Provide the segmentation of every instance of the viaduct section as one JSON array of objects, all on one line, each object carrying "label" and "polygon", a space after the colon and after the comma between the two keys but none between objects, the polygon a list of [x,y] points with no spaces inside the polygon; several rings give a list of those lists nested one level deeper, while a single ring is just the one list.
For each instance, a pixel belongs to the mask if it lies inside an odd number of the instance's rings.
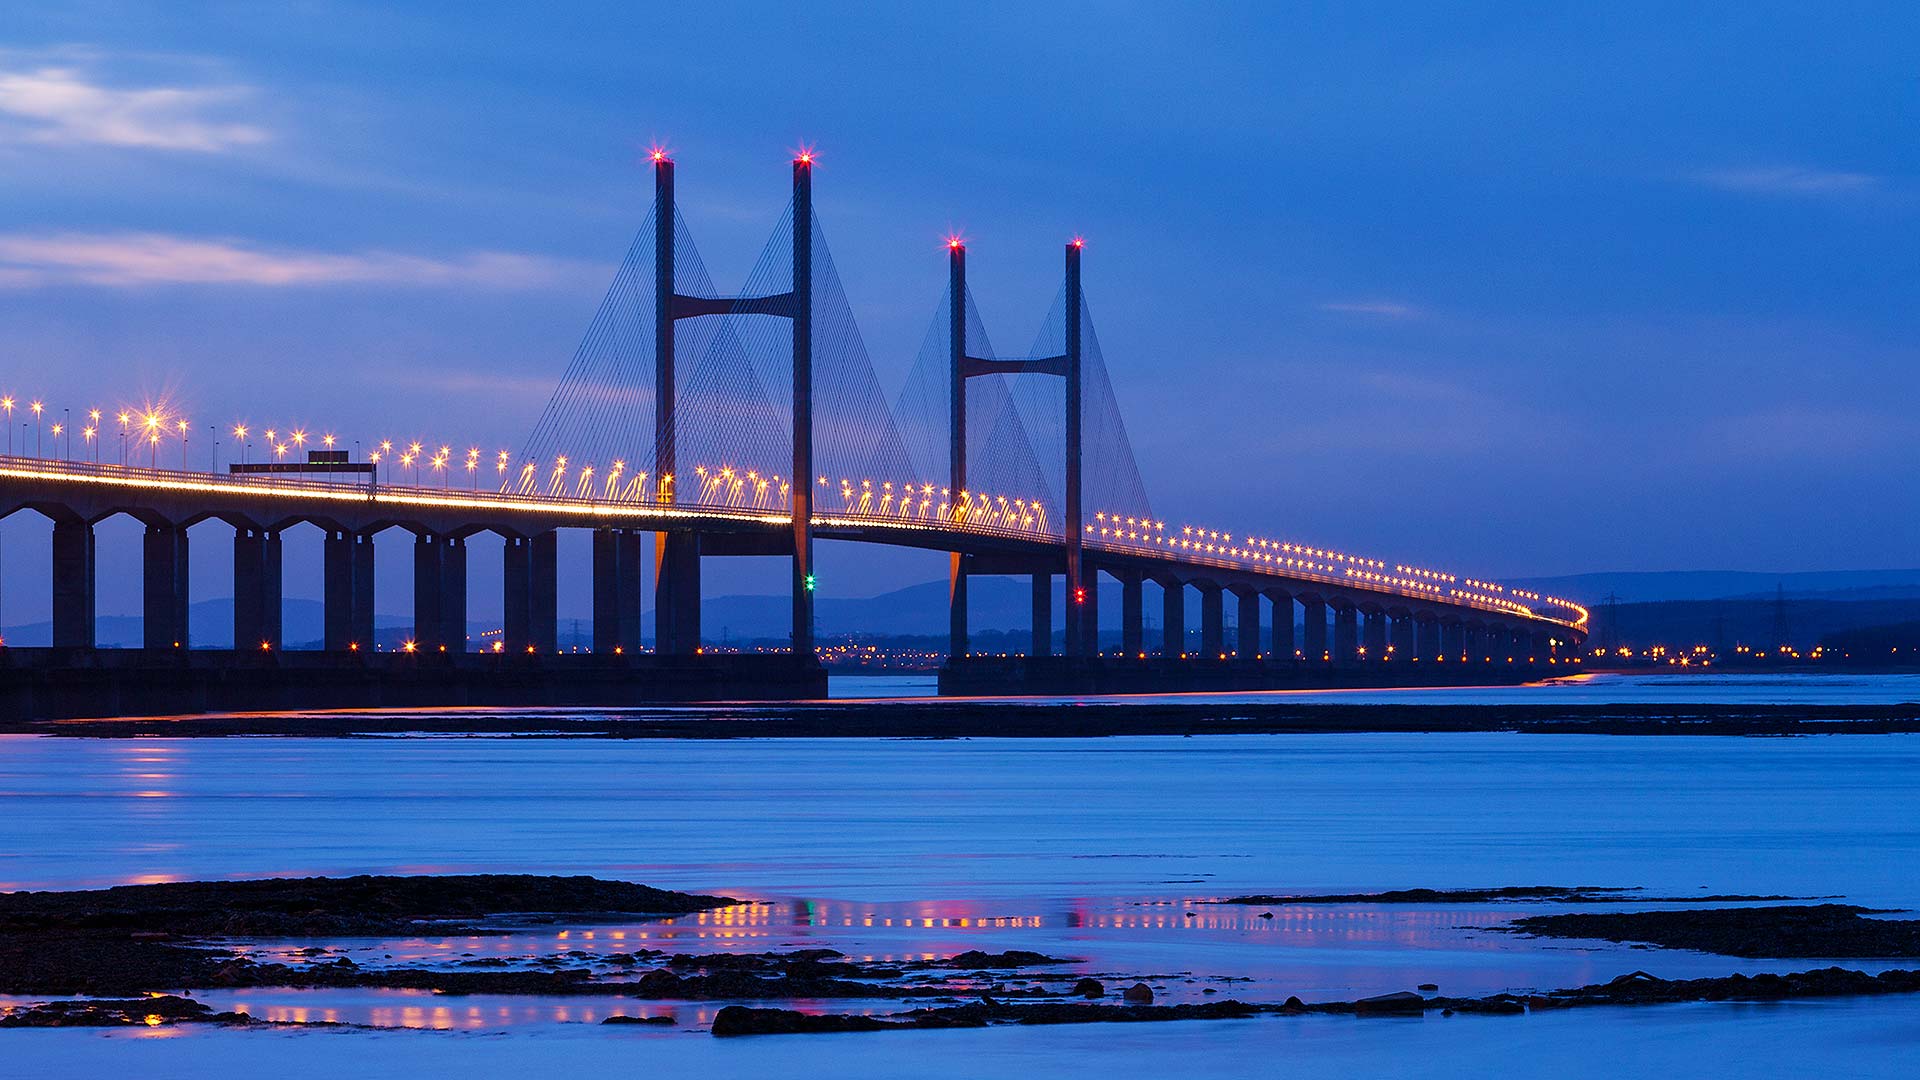
[{"label": "viaduct section", "polygon": [[[790,494],[778,505],[740,505],[661,488],[616,498],[391,484],[339,452],[315,452],[309,462],[199,472],[10,455],[0,458],[0,517],[31,510],[51,520],[52,648],[0,648],[0,701],[43,715],[142,710],[153,703],[186,709],[369,704],[548,703],[823,696],[826,680],[816,656],[813,553],[816,539],[887,543],[948,553],[950,574],[949,654],[941,689],[954,693],[1135,691],[1282,686],[1516,681],[1577,663],[1586,615],[1577,605],[1438,574],[1248,539],[1167,537],[1158,523],[1085,516],[1081,241],[1066,244],[1064,349],[1057,355],[1009,360],[977,355],[967,335],[967,247],[949,241],[947,476],[954,508],[929,517],[828,501],[814,486],[813,159],[803,152],[792,164],[791,287],[775,294],[729,297],[688,296],[675,289],[675,163],[656,152],[653,278],[654,474],[669,480],[681,469],[675,334],[682,321],[710,317],[786,319],[792,331]],[[1064,487],[1058,533],[991,522],[968,512],[968,383],[995,375],[1039,375],[1064,381]],[[703,647],[700,611],[703,558],[777,555],[790,560],[791,624],[787,650],[750,656],[718,656]],[[143,649],[96,649],[96,524],[119,514],[141,522]],[[232,528],[233,649],[195,650],[189,625],[189,528],[216,518]],[[970,647],[968,579],[979,575],[1018,575],[1032,579],[1032,644],[1021,656],[981,656]],[[284,639],[282,533],[304,523],[324,531],[322,649],[290,652]],[[396,529],[412,536],[412,634],[401,651],[378,651],[374,613],[375,536]],[[591,654],[561,653],[556,610],[560,528],[591,531]],[[501,632],[479,646],[468,636],[468,539],[489,531],[503,540]],[[1103,627],[1099,608],[1102,576],[1118,584],[1120,612]],[[1160,591],[1158,635],[1149,640],[1145,584]],[[642,620],[650,547],[654,625],[649,636]],[[1053,638],[1055,596],[1066,605],[1060,655]],[[1199,594],[1197,627],[1187,628],[1189,589]]]}]

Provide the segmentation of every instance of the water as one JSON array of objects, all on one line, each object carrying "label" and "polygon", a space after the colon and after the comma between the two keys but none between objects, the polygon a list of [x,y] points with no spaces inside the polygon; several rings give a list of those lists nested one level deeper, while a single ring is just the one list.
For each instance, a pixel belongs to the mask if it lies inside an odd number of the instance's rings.
[{"label": "water", "polygon": [[[1335,704],[1506,704],[1547,706],[1605,704],[1898,704],[1920,702],[1920,674],[1796,674],[1703,672],[1686,674],[1606,672],[1557,678],[1530,685],[1385,689],[1285,690],[1110,696],[997,698],[975,699],[1027,703],[1087,702],[1109,704],[1132,702]],[[836,675],[830,678],[829,696],[838,699],[881,699],[930,697],[938,693],[935,676]]]},{"label": "water", "polygon": [[[1875,907],[1920,905],[1920,737],[1899,735],[1755,739],[1489,734],[1032,740],[112,740],[0,738],[0,888],[47,888],[227,876],[495,871],[595,874],[749,898],[754,906],[659,923],[562,927],[523,936],[326,943],[421,962],[571,949],[769,949],[826,944],[863,959],[1020,947],[1076,958],[1087,973],[1156,973],[1163,997],[1345,998],[1435,981],[1455,995],[1572,985],[1644,968],[1673,977],[1814,967],[1513,937],[1486,929],[1540,906],[1246,908],[1197,902],[1230,894],[1547,883],[1647,886],[1650,895],[1745,892],[1843,896]],[[339,1019],[448,1030],[349,1034],[192,1031],[0,1033],[0,1075],[182,1075],[226,1072],[525,1075],[567,1066],[629,1069],[638,1054],[656,1071],[770,1075],[1245,1074],[1282,1061],[1313,1075],[1666,1074],[1738,1067],[1748,1075],[1888,1074],[1920,1044],[1920,1003],[1912,999],[1603,1010],[1521,1017],[1367,1021],[1319,1017],[1212,1023],[716,1040],[697,1030],[714,1007],[599,999],[449,999],[385,993],[254,991],[205,998],[267,1016]],[[1887,701],[1916,697],[1907,678],[1779,683],[1776,677],[1718,676],[1670,683],[1598,679],[1553,688],[1418,692],[1460,701],[1509,694],[1707,694]],[[604,1014],[674,1010],[681,1030],[601,1030]]]}]

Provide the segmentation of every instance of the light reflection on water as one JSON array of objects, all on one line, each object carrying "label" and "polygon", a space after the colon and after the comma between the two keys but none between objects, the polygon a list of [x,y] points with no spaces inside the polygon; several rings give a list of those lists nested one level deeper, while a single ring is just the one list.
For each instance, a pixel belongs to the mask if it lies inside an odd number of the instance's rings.
[{"label": "light reflection on water", "polygon": [[[1162,1003],[1219,1000],[1344,1000],[1436,983],[1449,995],[1474,996],[1591,984],[1645,967],[1672,979],[1821,967],[1819,960],[1743,961],[1680,951],[1655,953],[1610,943],[1539,940],[1491,930],[1523,915],[1574,909],[1548,904],[1214,906],[1199,896],[1181,900],[1117,897],[986,903],[947,901],[885,904],[815,899],[771,900],[657,922],[532,928],[520,933],[241,943],[239,949],[264,962],[331,964],[343,956],[366,968],[396,965],[458,971],[585,969],[612,983],[605,994],[575,997],[458,998],[461,1007],[430,1008],[413,999],[449,1000],[419,991],[303,990],[220,991],[215,1004],[284,1019],[286,1009],[333,1009],[337,1020],[378,1026],[500,1028],[670,1012],[681,1026],[705,1024],[708,1011],[722,1003],[622,1000],[617,985],[658,963],[629,964],[620,956],[648,950],[695,954],[831,948],[858,962],[887,966],[948,957],[969,950],[1027,950],[1061,958],[1062,964],[980,974],[908,971],[885,986],[922,985],[939,975],[962,1001],[1002,983],[1018,988],[1034,982],[1061,991],[1082,975],[1102,978],[1113,989],[1144,978]],[[805,1002],[810,1011],[889,1013],[917,1004],[882,994],[876,998]],[[1847,965],[1876,971],[1899,963],[1848,961]]]}]

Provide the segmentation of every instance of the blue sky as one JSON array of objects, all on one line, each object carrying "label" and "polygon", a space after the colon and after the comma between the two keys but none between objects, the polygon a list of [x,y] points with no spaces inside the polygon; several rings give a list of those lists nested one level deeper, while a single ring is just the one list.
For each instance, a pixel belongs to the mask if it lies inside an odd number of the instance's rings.
[{"label": "blue sky", "polygon": [[[12,4],[0,33],[0,389],[74,408],[171,393],[200,424],[248,420],[516,447],[539,413],[651,196],[644,147],[664,140],[680,162],[681,205],[721,286],[742,278],[784,203],[789,148],[819,146],[818,208],[871,351],[890,389],[902,379],[944,285],[940,237],[952,226],[971,238],[973,288],[997,340],[1025,342],[1057,287],[1060,241],[1086,234],[1088,297],[1159,514],[1504,576],[1614,569],[1814,569],[1911,565],[1920,542],[1913,422],[1920,394],[1915,297],[1920,201],[1914,149],[1920,16],[1911,5],[1479,5],[791,5],[567,5],[533,16],[517,6],[125,3]],[[908,557],[862,578],[873,592],[939,572]]]}]

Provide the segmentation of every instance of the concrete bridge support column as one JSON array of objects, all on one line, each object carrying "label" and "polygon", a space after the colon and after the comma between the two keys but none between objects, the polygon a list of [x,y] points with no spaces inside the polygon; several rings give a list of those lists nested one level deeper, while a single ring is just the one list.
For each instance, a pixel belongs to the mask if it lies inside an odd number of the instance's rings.
[{"label": "concrete bridge support column", "polygon": [[1291,663],[1296,660],[1295,615],[1292,594],[1281,590],[1271,590],[1268,594],[1272,602],[1272,626],[1270,660],[1283,663]]},{"label": "concrete bridge support column", "polygon": [[1546,664],[1553,656],[1553,650],[1550,633],[1542,632],[1531,633],[1531,655],[1533,663],[1540,665]]},{"label": "concrete bridge support column", "polygon": [[1447,621],[1441,624],[1441,654],[1448,663],[1460,662],[1465,653],[1464,626],[1456,621]]},{"label": "concrete bridge support column", "polygon": [[1100,570],[1091,560],[1082,559],[1082,577],[1084,597],[1076,603],[1069,605],[1069,617],[1077,616],[1079,620],[1079,642],[1082,656],[1095,657],[1100,656],[1099,623],[1098,611]]},{"label": "concrete bridge support column", "polygon": [[443,615],[444,559],[445,546],[441,537],[431,534],[417,534],[414,546],[414,584],[413,640],[417,652],[428,653],[438,651],[439,646],[445,644]]},{"label": "concrete bridge support column", "polygon": [[591,544],[592,586],[592,649],[595,654],[612,655],[623,649],[625,643],[621,633],[621,598],[623,591],[620,533],[614,529],[603,527],[593,531]]},{"label": "concrete bridge support column", "polygon": [[373,648],[373,537],[348,531],[329,529],[323,543],[323,648],[331,652]]},{"label": "concrete bridge support column", "polygon": [[143,538],[143,644],[149,650],[186,650],[189,646],[188,607],[188,537],[185,529],[166,524],[149,524]]},{"label": "concrete bridge support column", "polygon": [[1464,658],[1468,662],[1477,664],[1484,663],[1487,658],[1487,651],[1485,647],[1485,634],[1483,628],[1477,625],[1469,625],[1464,628],[1463,643]]},{"label": "concrete bridge support column", "polygon": [[557,651],[557,531],[549,530],[529,538],[529,627],[530,643],[538,654],[550,654]]},{"label": "concrete bridge support column", "polygon": [[1257,660],[1261,654],[1261,643],[1260,594],[1256,589],[1244,588],[1235,591],[1238,624],[1236,650],[1238,659],[1245,661]]},{"label": "concrete bridge support column", "polygon": [[1440,658],[1442,654],[1440,623],[1431,617],[1425,617],[1417,620],[1415,657],[1424,662],[1432,662]]},{"label": "concrete bridge support column", "polygon": [[1385,611],[1369,610],[1363,613],[1363,642],[1366,662],[1375,665],[1382,663],[1388,655],[1387,646],[1387,617]]},{"label": "concrete bridge support column", "polygon": [[[965,657],[970,651],[970,638],[967,557],[957,551],[950,554],[949,599],[949,656],[953,658]],[[1074,613],[1072,599],[1069,595],[1067,617],[1070,623]],[[1072,639],[1072,630],[1070,625],[1066,637]]]},{"label": "concrete bridge support column", "polygon": [[1202,581],[1198,586],[1201,596],[1201,632],[1200,655],[1208,661],[1220,659],[1225,647],[1223,590],[1220,585]]},{"label": "concrete bridge support column", "polygon": [[1316,664],[1325,662],[1329,654],[1327,627],[1327,605],[1324,601],[1315,599],[1302,601],[1303,619],[1303,636],[1302,651],[1307,662]]},{"label": "concrete bridge support column", "polygon": [[95,644],[96,568],[96,546],[92,525],[84,521],[55,521],[52,531],[52,644],[60,648],[93,648]]},{"label": "concrete bridge support column", "polygon": [[276,650],[282,647],[282,546],[278,532],[248,527],[237,527],[233,541],[234,593],[233,609],[234,649],[239,650]]},{"label": "concrete bridge support column", "polygon": [[618,533],[616,542],[621,570],[621,583],[618,606],[621,643],[628,653],[638,653],[643,646],[642,613],[644,563],[642,534],[637,531],[625,530]]},{"label": "concrete bridge support column", "polygon": [[468,645],[467,614],[467,549],[464,537],[445,537],[441,562],[442,579],[441,592],[441,623],[440,642],[449,653],[466,652]]},{"label": "concrete bridge support column", "polygon": [[1128,658],[1138,658],[1144,654],[1144,618],[1143,577],[1136,573],[1131,573],[1122,579],[1122,654]]},{"label": "concrete bridge support column", "polygon": [[503,627],[501,641],[504,651],[523,654],[532,642],[531,541],[526,537],[508,536],[503,539]]},{"label": "concrete bridge support column", "polygon": [[1031,574],[1031,642],[1029,655],[1039,657],[1051,655],[1052,623],[1052,576],[1050,572]]},{"label": "concrete bridge support column", "polygon": [[1343,666],[1353,665],[1358,659],[1359,638],[1358,633],[1358,610],[1349,604],[1342,603],[1334,609],[1334,633],[1333,662]]},{"label": "concrete bridge support column", "polygon": [[1167,659],[1180,659],[1185,652],[1185,585],[1176,579],[1166,578],[1160,580],[1163,597],[1162,638],[1162,655]]},{"label": "concrete bridge support column", "polygon": [[665,655],[694,655],[701,645],[700,605],[701,593],[700,535],[689,533],[656,533],[656,573],[655,584],[656,606],[656,652]]},{"label": "concrete bridge support column", "polygon": [[1392,651],[1390,655],[1393,660],[1400,663],[1406,663],[1416,658],[1418,654],[1415,637],[1415,623],[1410,615],[1397,615],[1392,618],[1391,634],[1392,638]]}]

